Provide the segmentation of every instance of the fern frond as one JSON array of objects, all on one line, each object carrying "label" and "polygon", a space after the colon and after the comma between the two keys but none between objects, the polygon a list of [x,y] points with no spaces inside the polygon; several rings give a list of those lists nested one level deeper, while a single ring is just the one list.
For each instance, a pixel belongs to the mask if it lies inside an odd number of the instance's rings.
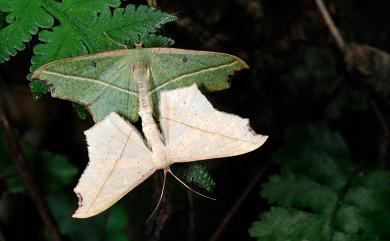
[{"label": "fern frond", "polygon": [[348,148],[341,135],[336,132],[332,132],[326,124],[319,124],[297,128],[288,135],[287,141],[288,145],[281,149],[274,157],[281,163],[282,174],[271,177],[269,181],[263,185],[261,195],[271,203],[275,205],[270,211],[261,215],[259,221],[255,222],[249,230],[250,235],[260,240],[274,241],[329,240],[390,240],[390,192],[389,188],[390,180],[390,171],[379,169],[362,170],[357,166],[352,164]]},{"label": "fern frond", "polygon": [[[154,34],[164,24],[176,20],[175,16],[160,11],[151,7],[129,5],[125,8],[119,8],[120,0],[97,0],[81,1],[71,0],[59,2],[54,0],[13,0],[0,2],[0,12],[7,13],[6,19],[7,25],[0,29],[0,63],[9,60],[10,56],[14,56],[19,51],[25,48],[25,44],[31,40],[32,36],[38,32],[40,28],[44,29],[39,34],[39,40],[44,43],[35,46],[31,69],[32,72],[44,64],[59,59],[121,48],[118,44],[114,43],[110,38],[122,43],[128,43],[139,40],[140,36],[144,36],[146,44],[156,46],[156,44],[167,45],[173,44],[172,40]],[[36,99],[47,92],[47,87],[34,81],[29,84]],[[58,26],[54,26],[54,18],[59,22]]]}]

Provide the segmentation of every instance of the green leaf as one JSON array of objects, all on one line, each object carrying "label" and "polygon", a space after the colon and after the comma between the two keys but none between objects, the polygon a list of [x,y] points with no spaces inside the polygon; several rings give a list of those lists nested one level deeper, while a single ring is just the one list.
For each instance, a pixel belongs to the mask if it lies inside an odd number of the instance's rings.
[{"label": "green leaf", "polygon": [[78,173],[78,169],[72,164],[68,161],[66,157],[46,151],[40,152],[40,158],[44,161],[45,171],[45,179],[51,180],[45,184],[49,190],[60,190],[62,187],[67,186],[73,182]]},{"label": "green leaf", "polygon": [[45,10],[43,1],[35,0],[13,0],[11,1],[0,1],[0,11],[8,13],[6,17],[7,26],[3,27],[0,31],[0,63],[7,61],[12,56],[16,55],[17,51],[23,50],[25,47],[25,43],[29,42],[34,34],[38,33],[38,28],[48,28],[52,26],[54,22],[53,17]]},{"label": "green leaf", "polygon": [[287,134],[287,141],[288,145],[284,146],[275,153],[274,158],[280,162],[283,172],[291,172],[297,174],[302,174],[310,177],[314,180],[320,183],[325,184],[335,189],[342,187],[347,182],[348,176],[352,173],[354,169],[351,165],[351,154],[344,140],[340,134],[336,132],[332,132],[325,123],[319,123],[315,125],[310,124],[293,128]]},{"label": "green leaf", "polygon": [[21,193],[25,191],[25,188],[23,183],[19,176],[18,176],[14,175],[16,176],[12,176],[8,178],[7,178],[5,182],[6,182],[7,190],[12,193],[16,194],[17,193]]},{"label": "green leaf", "polygon": [[316,216],[306,212],[295,210],[287,209],[279,207],[271,208],[271,211],[264,214],[259,221],[255,222],[249,230],[250,235],[257,238],[259,240],[276,241],[284,241],[288,240],[291,241],[295,240],[299,241],[306,240],[315,241],[326,240],[321,238],[321,236],[326,236],[327,232],[327,219],[320,216]]},{"label": "green leaf", "polygon": [[0,12],[0,28],[4,28],[2,27],[6,24],[5,19],[5,14],[2,12]]},{"label": "green leaf", "polygon": [[[297,176],[291,174],[282,177],[280,176],[272,176],[269,181],[262,186],[262,196],[268,198],[270,203],[276,203],[283,206],[289,207],[293,206],[299,208],[308,209],[314,212],[330,215],[335,207],[337,200],[337,194],[332,190],[325,186],[321,185],[307,177],[299,175]],[[300,192],[300,195],[295,195]]]},{"label": "green leaf", "polygon": [[[41,151],[27,145],[23,145],[22,150],[30,164],[29,166],[35,177],[44,177],[43,179],[42,186],[44,186],[46,191],[55,191],[67,186],[73,182],[78,173],[78,169],[72,164],[68,160],[65,156],[45,151]],[[11,157],[8,148],[0,132],[0,159],[2,160],[0,163],[0,176],[7,177],[5,182],[9,191],[13,193],[19,193],[25,191],[24,185],[18,174],[14,165],[11,161]]]},{"label": "green leaf", "polygon": [[228,78],[236,72],[248,67],[244,61],[232,55],[212,52],[164,48],[137,48],[103,52],[97,54],[65,59],[52,62],[40,68],[33,74],[32,78],[44,81],[50,85],[52,96],[76,102],[85,105],[96,122],[101,121],[111,112],[117,112],[134,122],[138,120],[138,97],[136,84],[134,80],[132,67],[133,63],[147,63],[150,69],[150,88],[156,114],[158,115],[158,104],[160,91],[189,86],[195,83],[202,88],[208,91],[220,90],[229,87]]},{"label": "green leaf", "polygon": [[[23,50],[34,34],[38,33],[39,28],[46,29],[39,32],[39,38],[43,43],[35,46],[31,70],[35,70],[40,66],[51,61],[73,56],[83,55],[107,50],[123,48],[114,41],[121,43],[131,43],[133,38],[139,40],[141,35],[145,37],[145,45],[154,46],[159,43],[163,46],[173,44],[173,40],[153,34],[164,24],[176,20],[176,17],[160,11],[151,7],[129,5],[125,8],[119,8],[120,0],[97,0],[79,1],[71,0],[60,2],[53,0],[13,0],[13,1],[0,1],[0,11],[5,12],[7,25],[0,30],[0,63],[9,60],[10,56],[16,55],[17,51]],[[34,98],[39,98],[48,91],[46,86],[33,81],[30,85]],[[59,22],[58,26],[53,27],[54,19]]]},{"label": "green leaf", "polygon": [[73,106],[77,113],[79,117],[83,120],[85,120],[87,116],[87,111],[82,105],[75,103],[74,102]]},{"label": "green leaf", "polygon": [[71,217],[75,208],[72,204],[74,203],[74,199],[62,192],[52,192],[47,198],[51,210],[59,226],[61,233],[70,237],[70,240],[75,241],[105,241],[110,240],[127,241],[128,239],[123,229],[128,225],[128,218],[123,208],[117,206],[110,209],[107,213],[107,215],[100,215],[87,219],[75,219]]},{"label": "green leaf", "polygon": [[110,212],[107,219],[107,223],[106,226],[107,232],[111,233],[115,233],[119,232],[125,228],[127,226],[128,222],[128,217],[126,212],[125,209],[117,205],[110,209]]},{"label": "green leaf", "polygon": [[190,183],[200,188],[202,188],[208,191],[209,192],[213,192],[215,189],[216,184],[211,175],[205,166],[200,164],[187,164],[187,165],[179,167],[177,171],[177,176],[184,178],[186,182]]},{"label": "green leaf", "polygon": [[59,20],[60,24],[51,31],[42,31],[39,35],[39,39],[45,43],[34,46],[34,51],[35,55],[32,60],[33,65],[31,69],[34,71],[40,66],[51,61],[73,56],[77,56],[109,50],[123,48],[112,40],[122,43],[128,42],[133,38],[149,33],[154,33],[164,24],[176,20],[176,17],[146,6],[135,7],[134,5],[129,5],[125,8],[115,8],[112,14],[108,6],[117,7],[121,1],[115,0],[101,0],[97,1],[87,1],[80,4],[79,1],[66,1],[60,4],[56,4],[48,8],[50,13]]},{"label": "green leaf", "polygon": [[322,123],[314,125],[301,126],[290,132],[287,138],[287,145],[279,150],[275,158],[281,162],[282,174],[271,177],[269,181],[262,185],[262,196],[275,206],[268,212],[262,214],[259,221],[253,223],[249,231],[250,235],[260,240],[272,241],[277,240],[299,241],[304,240],[360,240],[364,241],[375,240],[390,240],[390,191],[388,187],[390,183],[390,171],[381,169],[373,169],[357,172],[359,167],[351,164],[351,156],[343,138],[339,133],[331,131],[329,127]]},{"label": "green leaf", "polygon": [[5,184],[8,191],[12,193],[20,193],[25,191],[25,188],[23,183],[17,173],[14,165],[11,160],[11,156],[9,148],[2,133],[0,131],[0,176],[4,178],[5,180]]},{"label": "green leaf", "polygon": [[36,100],[40,99],[44,95],[48,93],[50,91],[48,86],[42,82],[41,81],[33,80],[32,80],[29,85],[32,91],[33,98]]},{"label": "green leaf", "polygon": [[[143,36],[140,36],[140,38],[138,42],[142,42],[143,44],[146,48],[157,47],[168,47],[174,44],[174,40],[173,39],[158,35],[152,34],[147,34]],[[135,43],[134,41],[133,45],[133,47]]]}]

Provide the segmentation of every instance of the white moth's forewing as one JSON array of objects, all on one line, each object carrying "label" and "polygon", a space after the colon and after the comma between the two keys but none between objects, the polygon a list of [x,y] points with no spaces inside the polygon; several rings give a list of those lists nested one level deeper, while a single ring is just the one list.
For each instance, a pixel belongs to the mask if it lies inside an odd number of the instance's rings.
[{"label": "white moth's forewing", "polygon": [[74,190],[79,199],[79,207],[73,216],[77,218],[86,218],[98,214],[111,206],[122,197],[142,182],[156,171],[152,161],[152,154],[145,144],[137,129],[123,119],[114,112],[85,132],[88,144],[89,162],[87,167]]},{"label": "white moth's forewing", "polygon": [[202,93],[198,89],[195,84],[189,87],[161,93],[160,104],[160,125],[166,140],[166,155],[168,159],[174,162],[186,162],[209,159],[240,155],[256,149],[262,145],[266,140],[268,136],[258,135],[249,127],[249,120],[240,117],[236,115],[226,113],[216,110]]}]

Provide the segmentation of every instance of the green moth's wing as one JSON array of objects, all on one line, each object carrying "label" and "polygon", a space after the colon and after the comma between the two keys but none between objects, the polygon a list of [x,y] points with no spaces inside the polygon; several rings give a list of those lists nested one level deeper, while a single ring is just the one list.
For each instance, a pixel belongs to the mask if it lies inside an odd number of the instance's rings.
[{"label": "green moth's wing", "polygon": [[166,48],[139,48],[135,49],[110,51],[84,56],[70,58],[49,63],[35,71],[32,78],[44,81],[50,86],[53,97],[69,100],[85,105],[92,115],[96,122],[103,120],[110,112],[117,112],[134,123],[138,118],[138,97],[136,84],[132,77],[132,63],[143,63],[149,66],[151,74],[150,89],[156,115],[158,109],[159,95],[160,91],[188,86],[195,83],[202,89],[209,91],[221,90],[229,87],[229,77],[241,69],[248,68],[247,64],[239,58],[231,55],[213,52]]},{"label": "green moth's wing", "polygon": [[158,113],[158,106],[160,91],[192,86],[195,82],[200,89],[210,92],[222,90],[227,88],[231,85],[229,79],[238,71],[249,68],[247,64],[242,60],[235,56],[227,54],[215,52],[190,50],[170,48],[151,48],[145,50],[149,52],[150,59],[151,79],[151,90],[155,113]]},{"label": "green moth's wing", "polygon": [[48,84],[50,88],[52,96],[55,97],[79,103],[85,106],[92,115],[96,122],[103,120],[105,116],[112,112],[117,112],[133,121],[138,120],[137,108],[138,110],[138,100],[135,83],[131,79],[132,77],[129,62],[133,62],[129,57],[128,50],[124,50],[110,51],[84,56],[69,58],[52,62],[41,67],[33,73],[32,78],[41,80]]}]

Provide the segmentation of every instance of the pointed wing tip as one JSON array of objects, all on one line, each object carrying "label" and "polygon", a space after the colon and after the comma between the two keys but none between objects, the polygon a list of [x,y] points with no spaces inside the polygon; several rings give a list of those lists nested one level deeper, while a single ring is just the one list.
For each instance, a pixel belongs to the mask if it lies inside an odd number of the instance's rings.
[{"label": "pointed wing tip", "polygon": [[243,60],[242,59],[237,57],[237,61],[239,62],[241,69],[249,69],[250,68],[248,64]]},{"label": "pointed wing tip", "polygon": [[87,213],[81,210],[83,205],[83,199],[81,194],[77,189],[77,185],[75,189],[74,188],[74,193],[75,193],[78,199],[78,207],[74,214],[71,216],[74,218],[86,218],[89,216],[85,214]]},{"label": "pointed wing tip", "polygon": [[259,139],[257,142],[257,147],[256,149],[260,147],[266,142],[269,137],[270,136],[264,135],[259,134],[257,135]]},{"label": "pointed wing tip", "polygon": [[42,66],[40,67],[33,72],[31,76],[32,79],[39,79],[39,77],[38,77],[42,71],[44,69],[42,67],[44,66]]},{"label": "pointed wing tip", "polygon": [[240,154],[242,154],[246,153],[251,152],[258,149],[259,148],[265,143],[269,136],[259,134],[255,133],[252,134],[254,134],[251,139],[247,140],[252,144],[250,144],[246,147],[244,152]]},{"label": "pointed wing tip", "polygon": [[47,78],[45,78],[41,76],[44,71],[45,70],[41,68],[43,67],[40,68],[33,72],[32,76],[31,74],[31,79],[43,82],[44,83],[50,87],[51,87],[49,82],[48,82]]},{"label": "pointed wing tip", "polygon": [[82,219],[91,217],[97,214],[98,213],[93,213],[87,212],[80,210],[80,207],[79,207],[72,216],[72,218]]},{"label": "pointed wing tip", "polygon": [[71,216],[74,218],[79,218],[77,219],[86,218],[89,216],[83,215],[79,212],[78,211],[77,209],[74,214]]},{"label": "pointed wing tip", "polygon": [[74,189],[74,193],[75,193],[78,199],[78,207],[72,216],[74,218],[79,218],[79,219],[83,218],[87,218],[93,216],[97,214],[97,212],[90,212],[89,209],[85,210],[83,201],[83,197],[79,190],[78,189],[78,184]]}]

